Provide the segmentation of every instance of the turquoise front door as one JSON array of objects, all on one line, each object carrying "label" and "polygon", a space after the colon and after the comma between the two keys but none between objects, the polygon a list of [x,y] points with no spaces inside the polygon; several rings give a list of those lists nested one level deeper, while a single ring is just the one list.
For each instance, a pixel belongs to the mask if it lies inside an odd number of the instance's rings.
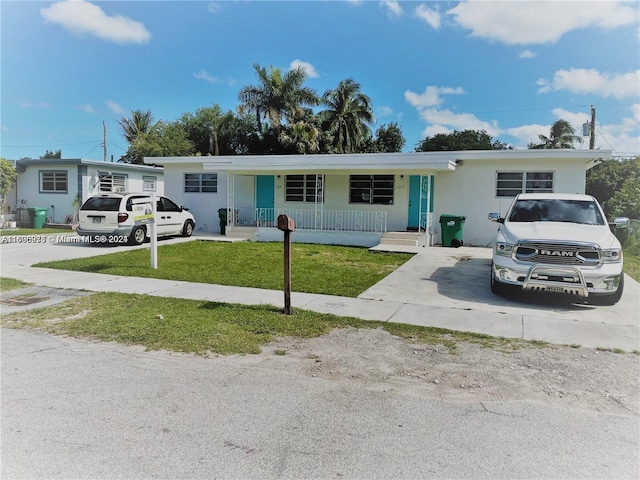
[{"label": "turquoise front door", "polygon": [[275,183],[273,175],[258,175],[256,178],[256,207],[259,221],[268,221],[273,222],[274,212],[274,201]]},{"label": "turquoise front door", "polygon": [[[426,176],[412,175],[409,179],[409,194],[408,217],[408,229],[417,230],[420,224],[420,213],[425,214],[433,211],[433,192],[434,176]],[[422,177],[422,186],[421,184]]]}]

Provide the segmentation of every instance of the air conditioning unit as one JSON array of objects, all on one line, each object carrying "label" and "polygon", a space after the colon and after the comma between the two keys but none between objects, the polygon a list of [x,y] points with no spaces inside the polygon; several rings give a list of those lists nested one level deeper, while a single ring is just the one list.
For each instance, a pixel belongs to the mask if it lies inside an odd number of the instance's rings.
[{"label": "air conditioning unit", "polygon": [[116,193],[126,193],[126,188],[123,186],[117,186],[113,188],[113,191]]}]

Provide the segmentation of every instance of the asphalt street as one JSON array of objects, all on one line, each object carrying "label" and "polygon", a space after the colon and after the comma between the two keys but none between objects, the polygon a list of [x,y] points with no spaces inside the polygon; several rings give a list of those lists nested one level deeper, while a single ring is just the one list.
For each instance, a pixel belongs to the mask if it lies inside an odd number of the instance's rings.
[{"label": "asphalt street", "polygon": [[[355,382],[337,382],[272,367],[274,359],[254,356],[207,357],[147,351],[137,347],[52,336],[32,331],[1,329],[1,475],[2,479],[241,478],[353,478],[357,479],[420,478],[640,478],[640,426],[637,416],[606,414],[521,400],[453,401],[395,391],[376,391]],[[631,281],[620,305],[598,309],[590,306],[549,304],[491,296],[485,280],[487,249],[427,249],[357,299],[293,293],[294,306],[342,314],[527,338],[540,338],[562,343],[633,348],[638,344],[638,283]],[[18,278],[46,287],[83,288],[94,291],[134,291],[153,295],[247,303],[280,303],[282,292],[57,271],[31,267],[35,262],[115,252],[125,248],[52,242],[46,246],[2,245],[2,276]]]},{"label": "asphalt street", "polygon": [[595,478],[639,479],[637,418],[558,408],[529,402],[507,401],[475,402],[444,401],[388,391],[381,392],[269,368],[268,362],[255,363],[253,357],[197,357],[52,336],[33,331],[2,330],[2,479],[107,479],[138,478],[192,479],[233,478],[355,478],[359,479],[420,478]]}]

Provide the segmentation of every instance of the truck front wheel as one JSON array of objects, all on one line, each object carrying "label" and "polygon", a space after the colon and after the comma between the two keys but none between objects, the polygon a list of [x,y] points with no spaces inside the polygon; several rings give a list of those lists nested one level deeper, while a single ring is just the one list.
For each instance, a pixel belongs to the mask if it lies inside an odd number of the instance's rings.
[{"label": "truck front wheel", "polygon": [[491,271],[490,284],[492,293],[498,295],[502,296],[506,293],[507,287],[505,284],[497,280],[495,276],[495,272],[493,262],[491,265]]}]

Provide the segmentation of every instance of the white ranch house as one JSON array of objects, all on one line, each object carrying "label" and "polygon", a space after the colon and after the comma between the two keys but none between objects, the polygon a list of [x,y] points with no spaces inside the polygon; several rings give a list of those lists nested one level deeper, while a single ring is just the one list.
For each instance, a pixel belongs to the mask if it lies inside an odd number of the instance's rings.
[{"label": "white ranch house", "polygon": [[18,210],[17,222],[25,222],[26,208],[35,207],[48,208],[48,223],[64,223],[65,217],[74,213],[73,202],[79,193],[83,203],[88,197],[105,192],[153,192],[160,195],[164,194],[164,177],[162,168],[145,165],[137,165],[80,159],[25,159],[14,162],[19,175],[15,187],[7,196],[13,210]]},{"label": "white ranch house", "polygon": [[495,238],[496,225],[486,219],[489,212],[505,213],[516,193],[528,191],[584,193],[586,172],[599,161],[609,159],[612,152],[596,150],[503,150],[375,154],[184,157],[145,158],[145,162],[164,165],[166,195],[189,208],[196,218],[196,232],[220,233],[219,208],[228,210],[226,234],[247,236],[259,241],[281,240],[282,234],[275,226],[278,215],[285,214],[296,220],[296,231],[291,240],[299,242],[373,246],[397,232],[419,231],[418,245],[428,246],[441,243],[439,218],[443,213],[466,216],[463,233],[464,245],[488,246]]}]

